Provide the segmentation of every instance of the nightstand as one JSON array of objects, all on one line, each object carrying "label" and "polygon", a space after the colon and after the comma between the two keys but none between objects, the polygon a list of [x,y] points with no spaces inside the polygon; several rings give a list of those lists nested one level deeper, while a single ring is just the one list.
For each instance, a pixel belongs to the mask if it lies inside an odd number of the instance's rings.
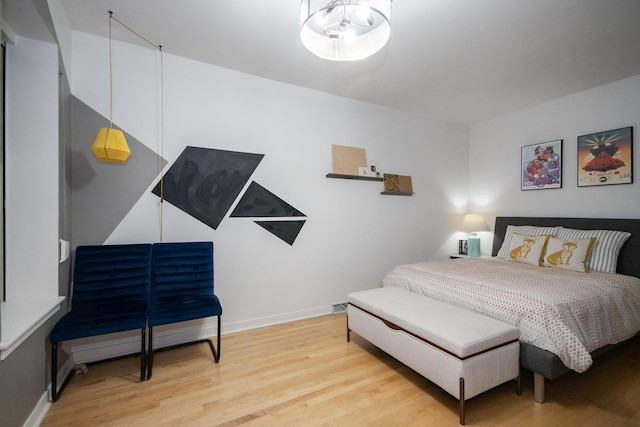
[{"label": "nightstand", "polygon": [[450,254],[450,259],[465,258],[491,258],[491,256],[487,255],[482,255],[478,257],[472,257],[468,255],[460,254]]}]

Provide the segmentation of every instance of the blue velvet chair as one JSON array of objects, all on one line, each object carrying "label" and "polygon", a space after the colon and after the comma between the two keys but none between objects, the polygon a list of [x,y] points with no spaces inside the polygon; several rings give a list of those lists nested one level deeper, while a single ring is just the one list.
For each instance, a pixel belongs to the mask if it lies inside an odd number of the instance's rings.
[{"label": "blue velvet chair", "polygon": [[[222,309],[219,299],[214,293],[213,242],[184,242],[182,243],[157,243],[152,246],[152,269],[150,295],[150,303],[148,321],[148,346],[147,379],[151,379],[152,373],[154,351],[164,350],[184,345],[207,342],[211,349],[215,362],[219,362],[220,354],[220,330]],[[153,345],[153,327],[202,318],[217,316],[217,351],[211,339],[203,339],[154,350]]]},{"label": "blue velvet chair", "polygon": [[52,345],[51,369],[52,381],[52,401],[57,401],[73,373],[67,376],[58,392],[57,385],[57,367],[58,345],[63,341],[137,329],[141,330],[140,373],[141,382],[146,376],[146,361],[145,340],[151,268],[151,244],[131,244],[125,245],[82,246],[76,247],[73,283],[72,304],[71,310],[58,321],[50,333],[49,339]]}]

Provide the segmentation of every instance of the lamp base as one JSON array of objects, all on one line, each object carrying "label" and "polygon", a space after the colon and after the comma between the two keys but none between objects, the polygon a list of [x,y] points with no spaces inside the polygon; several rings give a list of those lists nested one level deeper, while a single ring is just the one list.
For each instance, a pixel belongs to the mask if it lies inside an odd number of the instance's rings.
[{"label": "lamp base", "polygon": [[467,255],[473,257],[478,257],[481,255],[480,244],[480,239],[477,235],[473,234],[471,234],[468,238],[467,246],[468,248]]}]

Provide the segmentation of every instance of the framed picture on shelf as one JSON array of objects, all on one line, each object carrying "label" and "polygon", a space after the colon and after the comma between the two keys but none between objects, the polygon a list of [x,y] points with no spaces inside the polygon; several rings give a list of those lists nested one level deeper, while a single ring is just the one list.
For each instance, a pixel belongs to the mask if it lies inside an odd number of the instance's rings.
[{"label": "framed picture on shelf", "polygon": [[561,139],[542,143],[523,146],[521,150],[521,191],[531,190],[562,188],[562,145],[563,141]]},{"label": "framed picture on shelf", "polygon": [[579,136],[577,140],[578,169],[577,173],[578,187],[610,185],[617,184],[627,184],[633,182],[632,169],[632,146],[633,142],[632,127],[617,129]]}]

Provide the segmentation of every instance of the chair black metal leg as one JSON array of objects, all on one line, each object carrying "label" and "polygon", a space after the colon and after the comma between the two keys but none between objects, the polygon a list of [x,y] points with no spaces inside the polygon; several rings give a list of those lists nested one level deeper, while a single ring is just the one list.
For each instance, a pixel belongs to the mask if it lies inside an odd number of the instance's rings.
[{"label": "chair black metal leg", "polygon": [[150,379],[152,375],[154,353],[157,351],[163,351],[185,346],[190,345],[207,342],[211,350],[215,363],[218,363],[220,359],[221,339],[221,316],[217,316],[217,349],[214,345],[212,339],[201,339],[160,348],[154,350],[153,343],[153,328],[148,326],[147,354],[146,369],[147,371],[146,380]]},{"label": "chair black metal leg", "polygon": [[51,356],[51,389],[52,401],[55,402],[58,400],[59,396],[57,390],[57,359],[58,343],[52,343]]},{"label": "chair black metal leg", "polygon": [[146,374],[147,374],[146,370],[147,366],[146,367],[147,362],[146,343],[146,336],[145,334],[146,328],[142,328],[141,331],[141,351],[140,355],[141,361],[140,360],[141,367],[140,376],[140,380],[143,381],[146,379]]},{"label": "chair black metal leg", "polygon": [[74,370],[68,373],[58,391],[57,380],[58,370],[57,366],[58,362],[58,343],[52,343],[51,366],[51,398],[52,402],[56,402],[60,397],[63,391],[72,377],[75,373]]},{"label": "chair black metal leg", "polygon": [[146,380],[150,379],[152,375],[153,357],[154,353],[153,346],[153,328],[149,326],[148,330],[148,334],[147,357],[147,367],[146,365],[147,371]]},{"label": "chair black metal leg", "polygon": [[194,341],[194,343],[204,342],[206,341],[209,345],[213,355],[215,363],[218,363],[220,358],[220,349],[221,335],[220,331],[221,325],[221,316],[217,316],[217,351],[216,348],[215,348],[211,339],[205,339],[197,341]]},{"label": "chair black metal leg", "polygon": [[221,352],[221,315],[217,316],[217,351],[215,355],[214,354],[215,362],[218,363],[220,358]]}]

